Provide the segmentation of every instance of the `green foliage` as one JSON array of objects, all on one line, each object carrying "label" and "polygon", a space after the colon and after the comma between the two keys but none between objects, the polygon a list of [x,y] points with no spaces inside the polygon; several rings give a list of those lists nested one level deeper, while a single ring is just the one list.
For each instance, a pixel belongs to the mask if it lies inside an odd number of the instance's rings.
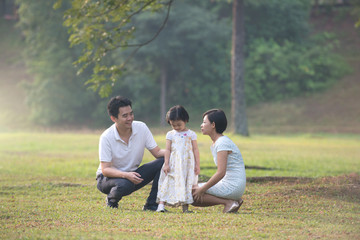
[{"label": "green foliage", "polygon": [[[132,23],[132,19],[137,13],[150,11],[151,12],[157,11],[163,7],[162,1],[147,0],[139,1],[128,1],[124,2],[111,0],[99,1],[85,1],[70,0],[71,4],[71,8],[65,13],[65,24],[69,29],[71,33],[69,40],[72,46],[79,45],[83,46],[82,54],[75,63],[81,66],[79,73],[90,66],[94,69],[91,79],[86,83],[90,83],[93,90],[99,90],[99,94],[103,97],[108,96],[111,92],[113,84],[117,81],[122,72],[123,64],[125,64],[126,60],[121,64],[113,65],[107,58],[108,53],[119,48],[126,48],[133,45],[129,42],[133,39],[133,35],[136,28]],[[169,7],[172,1],[170,1]]]},{"label": "green foliage", "polygon": [[360,27],[360,0],[352,0],[351,3],[353,6],[352,11],[351,9],[351,14],[357,19],[355,23],[355,27],[358,28]]},{"label": "green foliage", "polygon": [[324,34],[318,36],[306,44],[297,44],[286,40],[282,46],[273,40],[267,41],[263,39],[257,39],[251,43],[248,50],[249,54],[247,58],[245,67],[246,71],[246,95],[249,104],[253,104],[258,102],[272,100],[278,100],[295,96],[305,93],[309,93],[321,90],[327,88],[338,79],[350,71],[349,67],[342,58],[332,52],[336,42],[330,34]]},{"label": "green foliage", "polygon": [[245,17],[246,39],[247,44],[251,44],[255,39],[262,38],[266,40],[273,40],[279,43],[283,43],[285,41],[298,42],[304,42],[309,31],[309,22],[308,22],[311,4],[311,2],[307,0],[297,0],[293,1],[285,0],[269,0],[265,1],[259,0],[251,0],[249,1],[245,1]]},{"label": "green foliage", "polygon": [[[167,105],[184,104],[190,112],[200,113],[209,108],[217,107],[228,109],[230,104],[230,56],[231,34],[231,4],[227,1],[199,1],[181,0],[166,2],[145,0],[141,1],[82,1],[78,0],[46,1],[19,0],[20,25],[26,39],[28,66],[35,78],[34,82],[26,85],[28,102],[31,107],[31,115],[35,122],[46,125],[87,124],[96,122],[97,126],[109,123],[106,111],[106,103],[109,98],[102,99],[96,94],[87,90],[84,84],[104,97],[110,94],[127,96],[134,100],[134,109],[137,119],[157,121],[159,114],[160,90],[160,76],[165,72],[169,80],[167,92]],[[246,89],[248,105],[267,100],[280,99],[323,89],[345,73],[341,60],[331,53],[332,46],[323,41],[315,41],[308,38],[309,27],[308,22],[309,2],[304,0],[298,1],[277,0],[261,1],[246,1]],[[69,33],[62,23],[65,11],[65,24],[69,29]],[[71,65],[75,61],[79,72]],[[168,7],[171,2],[171,11],[168,17]],[[57,9],[53,9],[54,3]]]},{"label": "green foliage", "polygon": [[[126,73],[127,78],[133,78],[137,79],[136,75],[146,75],[150,78],[142,82],[143,86],[139,85],[144,91],[148,91],[151,83],[154,92],[159,93],[153,97],[159,101],[160,90],[160,78],[164,70],[168,80],[167,87],[168,102],[167,100],[168,107],[175,104],[182,104],[188,106],[193,109],[201,109],[203,110],[212,106],[228,105],[230,101],[229,91],[230,93],[229,81],[230,75],[228,38],[230,35],[229,23],[225,20],[218,20],[216,15],[200,7],[193,3],[188,3],[179,1],[174,3],[172,7],[171,18],[167,21],[167,26],[157,38],[150,44],[142,47],[131,62],[129,62],[130,67]],[[135,24],[139,26],[135,35],[135,39],[140,42],[152,35],[158,25],[163,17],[158,15],[144,13],[136,18]],[[209,96],[205,102],[204,99],[205,95]]]},{"label": "green foliage", "polygon": [[75,59],[79,56],[77,48],[71,49],[67,40],[68,36],[66,28],[62,25],[63,13],[66,6],[57,10],[53,10],[54,1],[41,0],[35,2],[22,0],[18,2],[20,6],[19,11],[21,17],[18,24],[24,35],[26,43],[26,51],[27,67],[34,77],[34,81],[30,83],[28,82],[23,84],[27,93],[27,102],[31,110],[31,119],[38,124],[43,125],[63,125],[74,124],[76,125],[91,124],[90,117],[94,107],[99,98],[96,94],[87,91],[84,85],[86,74],[80,77],[76,76],[76,72],[72,64]]}]

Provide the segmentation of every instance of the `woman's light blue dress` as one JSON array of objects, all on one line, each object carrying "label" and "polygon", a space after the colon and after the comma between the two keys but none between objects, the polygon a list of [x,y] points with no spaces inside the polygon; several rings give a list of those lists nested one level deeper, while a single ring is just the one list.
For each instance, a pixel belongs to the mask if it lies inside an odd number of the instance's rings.
[{"label": "woman's light blue dress", "polygon": [[[217,152],[222,151],[232,151],[228,155],[226,173],[224,177],[216,184],[207,190],[206,193],[219,197],[228,199],[237,200],[241,198],[244,193],[246,184],[246,180],[245,167],[243,159],[239,149],[238,148],[231,139],[226,136],[221,136],[217,140],[213,146],[211,146],[211,150],[214,160],[214,161],[217,166]],[[200,188],[204,183],[199,183]]]}]

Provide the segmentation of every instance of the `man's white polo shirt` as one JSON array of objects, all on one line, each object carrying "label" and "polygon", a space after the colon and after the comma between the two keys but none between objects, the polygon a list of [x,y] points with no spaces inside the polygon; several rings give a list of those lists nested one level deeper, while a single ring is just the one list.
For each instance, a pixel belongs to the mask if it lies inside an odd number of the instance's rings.
[{"label": "man's white polo shirt", "polygon": [[[149,150],[154,149],[157,145],[149,129],[144,122],[137,121],[133,121],[132,126],[132,134],[130,137],[128,144],[121,139],[117,130],[115,124],[114,124],[104,131],[100,138],[99,145],[99,160],[102,162],[112,162],[112,166],[117,169],[124,172],[130,172],[134,171],[138,168],[142,161],[144,153],[145,148]],[[100,164],[96,174],[97,176],[102,173],[101,168]]]}]

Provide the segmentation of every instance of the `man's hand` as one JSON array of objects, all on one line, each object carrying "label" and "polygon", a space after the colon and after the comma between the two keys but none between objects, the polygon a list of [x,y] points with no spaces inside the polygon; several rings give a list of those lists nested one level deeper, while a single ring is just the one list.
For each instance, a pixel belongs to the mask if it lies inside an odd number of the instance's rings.
[{"label": "man's hand", "polygon": [[135,184],[139,184],[144,180],[142,179],[140,174],[136,172],[127,172],[126,174],[126,178],[130,181]]}]

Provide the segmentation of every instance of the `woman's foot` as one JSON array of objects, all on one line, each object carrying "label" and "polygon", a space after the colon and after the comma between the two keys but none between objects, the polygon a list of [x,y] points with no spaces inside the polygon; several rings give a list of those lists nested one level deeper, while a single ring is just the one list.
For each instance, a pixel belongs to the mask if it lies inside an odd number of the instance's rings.
[{"label": "woman's foot", "polygon": [[242,204],[243,204],[243,200],[241,199],[238,201],[233,201],[227,206],[226,204],[224,209],[223,212],[226,213],[236,213],[239,209]]},{"label": "woman's foot", "polygon": [[226,205],[223,212],[226,213],[230,213],[237,212],[237,211],[239,208],[239,203],[236,201],[232,201],[232,205],[231,203],[230,207],[226,207]]},{"label": "woman's foot", "polygon": [[239,205],[239,209],[243,203],[243,199],[241,197],[238,201]]}]

